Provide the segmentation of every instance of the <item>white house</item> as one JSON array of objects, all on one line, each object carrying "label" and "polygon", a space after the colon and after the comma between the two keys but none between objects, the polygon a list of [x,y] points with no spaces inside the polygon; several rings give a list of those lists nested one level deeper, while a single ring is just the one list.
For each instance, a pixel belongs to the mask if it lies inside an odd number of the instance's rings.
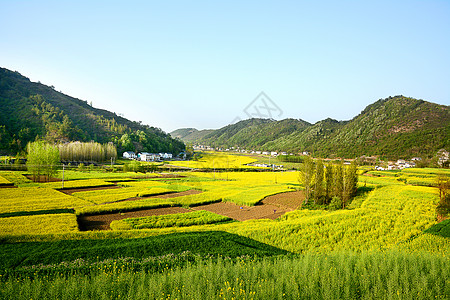
[{"label": "white house", "polygon": [[269,154],[271,154],[271,156],[276,156],[279,154],[277,152],[273,151]]},{"label": "white house", "polygon": [[149,162],[150,161],[154,161],[155,159],[155,154],[144,152],[142,153],[140,153],[139,156],[140,161],[145,161]]},{"label": "white house", "polygon": [[265,151],[263,151],[262,154],[265,155],[269,155],[269,152]]},{"label": "white house", "polygon": [[133,151],[127,151],[123,153],[123,158],[130,159],[136,159],[137,156],[136,155]]},{"label": "white house", "polygon": [[172,153],[159,153],[159,157],[162,159],[172,159],[173,156]]}]

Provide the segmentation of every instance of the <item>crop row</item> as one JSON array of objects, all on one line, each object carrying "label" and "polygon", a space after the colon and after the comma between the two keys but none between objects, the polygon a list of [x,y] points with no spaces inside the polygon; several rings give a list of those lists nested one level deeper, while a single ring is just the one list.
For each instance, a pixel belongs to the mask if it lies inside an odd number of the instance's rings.
[{"label": "crop row", "polygon": [[14,183],[16,185],[27,183],[31,183],[31,180],[25,177],[21,172],[13,171],[0,171],[0,176],[2,176],[2,177],[10,182]]},{"label": "crop row", "polygon": [[109,226],[114,230],[146,229],[151,228],[178,227],[218,223],[231,220],[230,218],[207,211],[201,210],[198,211],[175,214],[135,218],[131,218],[113,221]]},{"label": "crop row", "polygon": [[36,215],[26,216],[21,216],[0,218],[0,237],[12,235],[27,235],[50,234],[58,234],[78,231],[78,226],[75,214],[65,213],[59,214]]},{"label": "crop row", "polygon": [[1,175],[0,178],[0,185],[6,185],[11,184],[11,182],[3,177]]},{"label": "crop row", "polygon": [[73,180],[61,182],[51,182],[42,184],[42,186],[49,188],[57,189],[66,188],[86,188],[93,187],[106,186],[110,186],[114,185],[113,183],[105,181],[101,179],[85,179],[83,180]]},{"label": "crop row", "polygon": [[7,299],[59,299],[63,295],[68,295],[72,298],[84,298],[88,295],[101,295],[106,299],[118,299],[124,297],[132,299],[303,299],[448,299],[449,259],[427,255],[390,253],[367,253],[357,254],[344,252],[325,255],[305,255],[298,257],[267,258],[259,260],[244,258],[234,261],[227,259],[206,259],[197,263],[175,268],[169,262],[164,270],[153,273],[142,271],[121,271],[123,263],[112,261],[109,269],[106,265],[99,271],[69,276],[39,276],[35,278],[19,280],[12,278],[0,282],[0,297]]},{"label": "crop row", "polygon": [[90,203],[78,198],[67,195],[55,190],[49,188],[27,187],[23,188],[0,189],[0,214],[19,212],[26,212],[43,210],[62,209],[81,207]]}]

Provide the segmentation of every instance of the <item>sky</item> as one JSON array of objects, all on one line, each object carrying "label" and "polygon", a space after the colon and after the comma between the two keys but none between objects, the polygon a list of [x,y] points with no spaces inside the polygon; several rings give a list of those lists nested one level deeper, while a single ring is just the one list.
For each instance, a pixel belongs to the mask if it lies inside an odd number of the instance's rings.
[{"label": "sky", "polygon": [[180,128],[215,129],[248,117],[297,118],[313,123],[329,117],[339,120],[348,120],[356,116],[368,105],[382,98],[402,95],[446,105],[450,105],[450,1],[169,1],[50,1],[0,0],[0,66],[18,72],[34,81],[39,81],[73,97],[92,102],[93,106],[122,114],[129,119],[160,128],[167,132]]}]

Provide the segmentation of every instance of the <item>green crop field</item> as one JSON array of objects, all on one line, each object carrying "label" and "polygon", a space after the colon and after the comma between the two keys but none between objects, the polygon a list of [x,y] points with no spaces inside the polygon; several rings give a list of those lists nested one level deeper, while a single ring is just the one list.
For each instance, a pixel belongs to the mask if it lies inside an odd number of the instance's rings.
[{"label": "green crop field", "polygon": [[113,221],[110,227],[114,230],[126,230],[135,229],[154,228],[177,227],[182,227],[196,225],[200,225],[218,223],[232,220],[230,218],[207,211],[199,210],[201,211],[196,211],[187,213],[173,214],[169,215],[155,216],[136,218],[130,218],[118,221]]},{"label": "green crop field", "polygon": [[[435,209],[440,199],[435,183],[436,176],[449,171],[433,169],[407,169],[399,171],[375,171],[367,167],[360,173],[358,185],[361,191],[345,209],[333,210],[322,207],[311,208],[305,207],[290,211],[274,220],[266,218],[236,221],[218,211],[193,210],[198,205],[223,202],[233,203],[256,211],[265,206],[260,202],[269,195],[303,190],[298,171],[260,172],[248,169],[243,172],[214,172],[210,162],[225,160],[228,164],[244,166],[243,156],[215,156],[211,153],[203,157],[203,161],[189,162],[192,167],[209,163],[207,172],[188,172],[165,174],[114,173],[69,171],[66,188],[84,188],[67,195],[59,191],[61,182],[31,184],[20,171],[1,171],[0,178],[15,184],[18,188],[0,188],[0,299],[61,298],[91,298],[100,293],[107,299],[127,298],[198,299],[295,299],[299,298],[318,299],[449,299],[450,224],[449,220],[438,223]],[[126,212],[183,206],[185,213],[124,217],[113,220],[110,226],[113,230],[80,231],[80,217],[101,215],[120,217]]]}]

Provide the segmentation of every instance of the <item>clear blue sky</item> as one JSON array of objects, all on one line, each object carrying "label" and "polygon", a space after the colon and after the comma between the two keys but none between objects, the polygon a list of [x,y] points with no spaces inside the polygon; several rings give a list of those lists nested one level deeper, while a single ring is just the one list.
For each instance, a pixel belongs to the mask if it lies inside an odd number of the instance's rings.
[{"label": "clear blue sky", "polygon": [[237,117],[245,118],[244,108],[263,90],[284,113],[278,118],[300,118],[313,123],[328,117],[344,121],[354,117],[369,104],[379,99],[400,94],[446,105],[450,105],[450,1],[14,1],[0,0],[0,66],[17,71],[35,81],[54,86],[65,94],[92,102],[93,106],[124,114],[127,118],[170,131],[181,127],[218,128],[228,124]]}]

